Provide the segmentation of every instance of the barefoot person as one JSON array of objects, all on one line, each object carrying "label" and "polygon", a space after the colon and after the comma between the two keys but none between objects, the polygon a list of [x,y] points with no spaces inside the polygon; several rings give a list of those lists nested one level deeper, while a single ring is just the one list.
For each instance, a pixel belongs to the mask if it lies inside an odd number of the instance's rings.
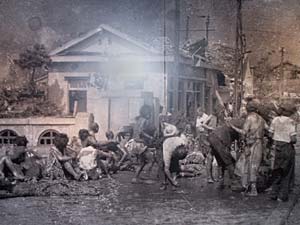
[{"label": "barefoot person", "polygon": [[67,135],[63,133],[60,133],[55,136],[54,141],[54,146],[50,148],[50,152],[47,161],[46,167],[44,171],[43,172],[43,177],[47,179],[53,180],[66,179],[66,175],[72,176],[71,177],[76,180],[80,180],[81,174],[76,172],[71,163],[72,157],[66,156],[64,152],[67,146],[69,140]]},{"label": "barefoot person", "polygon": [[262,160],[263,142],[264,135],[266,127],[266,123],[264,119],[257,113],[259,107],[258,103],[253,100],[246,104],[247,116],[242,130],[238,128],[232,124],[230,124],[232,128],[244,136],[246,142],[245,151],[246,161],[247,175],[244,175],[249,179],[243,179],[249,182],[245,185],[248,190],[247,195],[250,196],[258,196],[257,189],[257,178],[260,165]]},{"label": "barefoot person", "polygon": [[176,174],[174,178],[173,176],[172,178],[172,173],[179,174],[180,172],[180,160],[182,160],[187,156],[188,152],[188,141],[185,135],[183,134],[182,133],[179,137],[179,132],[176,126],[164,122],[162,125],[163,133],[165,138],[166,138],[163,143],[163,162],[164,166],[165,182],[163,187],[165,190],[168,180],[174,187],[178,187],[178,182],[176,180]]}]

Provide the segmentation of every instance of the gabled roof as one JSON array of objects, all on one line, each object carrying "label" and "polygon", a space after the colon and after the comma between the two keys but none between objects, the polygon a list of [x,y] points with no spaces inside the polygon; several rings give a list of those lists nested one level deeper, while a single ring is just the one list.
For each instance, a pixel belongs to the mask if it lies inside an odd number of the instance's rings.
[{"label": "gabled roof", "polygon": [[77,38],[70,41],[50,52],[49,55],[52,56],[56,55],[62,52],[67,50],[72,47],[80,43],[96,34],[101,32],[106,31],[113,34],[130,43],[142,49],[151,53],[157,54],[161,53],[155,49],[151,46],[144,43],[136,40],[130,36],[113,28],[108,25],[102,24],[97,28],[88,32],[80,37]]}]

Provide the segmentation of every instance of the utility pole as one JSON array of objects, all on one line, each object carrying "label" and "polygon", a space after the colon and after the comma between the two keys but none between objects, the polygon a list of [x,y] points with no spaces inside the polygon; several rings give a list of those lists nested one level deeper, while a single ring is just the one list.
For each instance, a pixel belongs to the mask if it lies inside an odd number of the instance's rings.
[{"label": "utility pole", "polygon": [[189,39],[189,26],[190,18],[189,14],[186,18],[186,28],[185,41],[188,41]]},{"label": "utility pole", "polygon": [[167,85],[166,62],[166,0],[163,0],[163,54],[164,58],[163,63],[164,85],[164,100],[163,98],[164,106],[164,112],[166,116],[168,110],[167,99]]},{"label": "utility pole", "polygon": [[244,42],[244,37],[242,29],[242,0],[237,0],[237,5],[236,32],[235,55],[236,61],[235,72],[234,93],[234,116],[238,116],[239,112],[239,108],[241,103],[241,99],[240,97],[242,93],[241,94],[242,86],[244,84],[239,83],[242,81],[243,65],[244,47],[245,49]]},{"label": "utility pole", "polygon": [[173,97],[173,104],[174,111],[178,111],[178,86],[179,68],[179,61],[180,57],[179,54],[180,36],[180,31],[179,33],[180,27],[180,0],[175,0],[175,18],[174,41],[175,48],[174,63],[174,73],[173,84],[174,88]]},{"label": "utility pole", "polygon": [[285,88],[285,79],[283,67],[284,65],[283,66],[284,60],[285,48],[283,47],[281,47],[280,51],[281,55],[280,66],[280,76],[279,91],[280,101],[282,100],[284,88]]},{"label": "utility pole", "polygon": [[210,15],[207,16],[206,25],[206,40],[208,44],[209,33],[209,29],[210,19]]}]

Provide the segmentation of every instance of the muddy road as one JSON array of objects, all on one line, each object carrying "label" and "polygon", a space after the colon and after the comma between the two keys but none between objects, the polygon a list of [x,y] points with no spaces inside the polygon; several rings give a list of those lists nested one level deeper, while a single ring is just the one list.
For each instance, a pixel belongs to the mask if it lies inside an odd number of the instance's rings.
[{"label": "muddy road", "polygon": [[205,224],[263,224],[271,214],[278,203],[268,199],[268,195],[264,192],[255,198],[246,197],[239,193],[234,193],[227,189],[223,190],[217,190],[217,184],[206,184],[204,176],[193,178],[181,178],[179,181],[181,186],[174,191],[170,187],[165,191],[160,190],[160,183],[148,184],[131,184],[132,173],[128,172],[123,172],[116,175],[114,180],[104,179],[97,181],[83,182],[79,183],[82,189],[102,186],[104,191],[96,196],[83,195],[63,196],[29,197],[10,198],[0,200],[0,224],[18,224],[22,225],[33,224],[41,224],[45,225],[60,224],[86,224],[90,225],[107,224]]}]

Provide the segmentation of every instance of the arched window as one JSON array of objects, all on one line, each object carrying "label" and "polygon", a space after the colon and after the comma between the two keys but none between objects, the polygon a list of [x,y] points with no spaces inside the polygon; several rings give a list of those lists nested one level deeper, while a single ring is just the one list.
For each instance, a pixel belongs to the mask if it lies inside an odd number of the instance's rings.
[{"label": "arched window", "polygon": [[40,136],[38,142],[39,145],[53,145],[53,142],[54,138],[59,132],[55,130],[47,130],[43,132]]},{"label": "arched window", "polygon": [[6,129],[7,130],[2,130],[0,133],[0,145],[6,145],[13,144],[16,137],[18,136],[17,133],[12,130]]}]

